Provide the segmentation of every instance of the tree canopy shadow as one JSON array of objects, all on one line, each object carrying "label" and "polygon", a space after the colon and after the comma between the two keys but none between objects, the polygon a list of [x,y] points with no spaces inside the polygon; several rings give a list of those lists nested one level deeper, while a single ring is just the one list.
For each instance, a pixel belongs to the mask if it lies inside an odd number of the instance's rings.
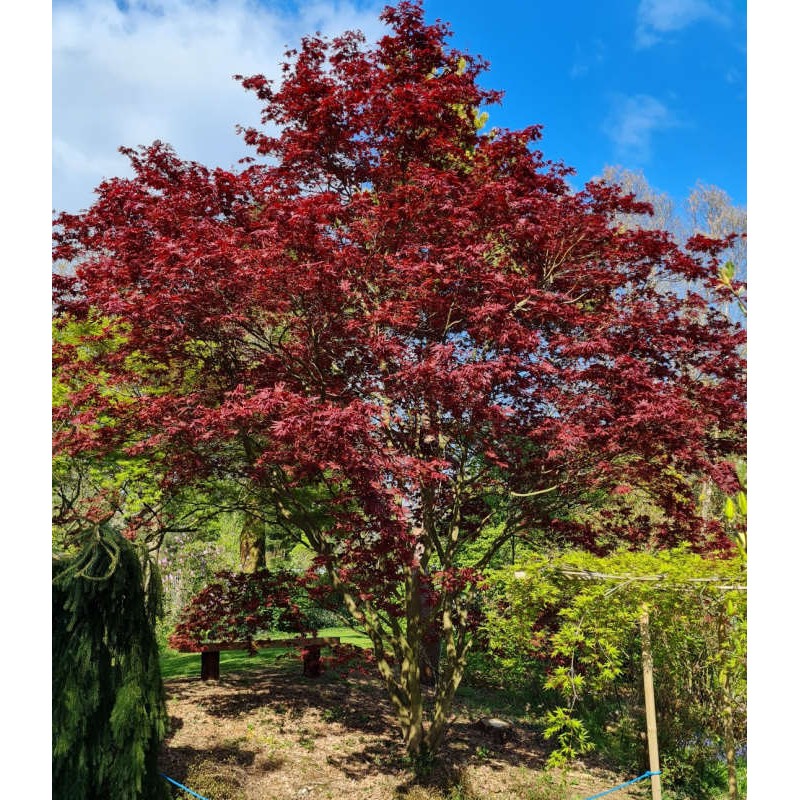
[{"label": "tree canopy shadow", "polygon": [[358,734],[358,743],[344,751],[327,754],[326,762],[351,780],[358,780],[374,774],[397,775],[405,773],[411,776],[399,788],[407,790],[416,785],[428,785],[446,789],[449,782],[459,782],[462,769],[479,763],[498,772],[510,766],[543,769],[549,748],[533,725],[515,721],[511,733],[503,737],[495,736],[477,724],[478,713],[466,700],[457,698],[454,710],[456,714],[443,744],[427,775],[415,774],[399,735],[392,708],[377,680],[330,672],[312,680],[274,667],[254,675],[231,673],[214,682],[194,678],[176,679],[168,683],[169,695],[197,703],[205,713],[219,720],[229,719],[262,709],[274,725],[276,734],[296,735],[301,718],[311,710],[324,722],[340,725],[344,732]]}]

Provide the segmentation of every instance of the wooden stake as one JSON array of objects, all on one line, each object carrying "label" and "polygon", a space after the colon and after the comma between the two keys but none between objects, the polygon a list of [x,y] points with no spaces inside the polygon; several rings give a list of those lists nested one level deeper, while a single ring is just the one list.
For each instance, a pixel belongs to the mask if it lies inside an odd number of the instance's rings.
[{"label": "wooden stake", "polygon": [[[653,667],[652,650],[649,627],[649,614],[646,606],[641,609],[640,623],[644,688],[648,748],[649,756],[649,769],[651,773],[660,772],[655,702],[653,680]],[[661,775],[651,775],[652,796],[654,800],[661,800]]]}]

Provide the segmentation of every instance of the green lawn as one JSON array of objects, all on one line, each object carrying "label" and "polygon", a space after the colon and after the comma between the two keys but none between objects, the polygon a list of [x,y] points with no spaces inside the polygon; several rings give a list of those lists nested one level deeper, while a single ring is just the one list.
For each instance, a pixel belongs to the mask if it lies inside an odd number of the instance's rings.
[{"label": "green lawn", "polygon": [[[253,657],[242,651],[223,651],[220,655],[220,673],[254,671],[299,657],[298,648],[290,647],[285,648],[272,647],[259,650]],[[160,654],[161,672],[164,679],[187,677],[196,677],[200,675],[200,653],[181,653],[165,647]],[[333,627],[319,630],[317,635],[321,637],[339,637],[342,644],[350,644],[364,648],[372,646],[367,636],[349,627]],[[293,638],[295,634],[274,633],[263,638]]]}]

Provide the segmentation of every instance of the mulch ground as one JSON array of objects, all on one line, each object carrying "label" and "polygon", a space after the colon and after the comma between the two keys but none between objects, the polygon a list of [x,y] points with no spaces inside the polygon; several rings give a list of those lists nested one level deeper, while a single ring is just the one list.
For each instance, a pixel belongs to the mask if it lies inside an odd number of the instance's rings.
[{"label": "mulch ground", "polygon": [[[302,678],[298,665],[296,674],[285,668],[267,668],[257,673],[223,674],[220,681],[202,681],[197,677],[166,681],[170,730],[159,761],[162,772],[211,800],[314,800],[319,797],[340,800],[439,800],[476,800],[482,798],[537,800],[580,800],[624,781],[627,777],[579,764],[566,774],[543,772],[546,749],[537,732],[523,724],[515,723],[512,734],[501,737],[483,730],[467,706],[459,705],[437,768],[427,782],[415,782],[407,764],[391,708],[377,680],[328,673],[317,679]],[[649,781],[614,793],[615,800],[648,797]],[[175,797],[191,797],[175,789]]]}]

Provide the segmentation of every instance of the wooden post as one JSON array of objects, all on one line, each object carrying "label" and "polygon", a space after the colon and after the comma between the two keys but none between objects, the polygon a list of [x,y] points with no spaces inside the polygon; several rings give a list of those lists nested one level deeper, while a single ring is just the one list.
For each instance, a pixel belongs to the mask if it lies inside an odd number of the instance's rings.
[{"label": "wooden post", "polygon": [[203,651],[201,654],[201,680],[220,680],[220,651]]},{"label": "wooden post", "polygon": [[[653,680],[653,667],[652,650],[649,627],[649,613],[646,606],[641,609],[640,623],[645,704],[649,761],[649,772],[660,772],[655,702]],[[661,800],[661,776],[658,774],[651,777],[652,794],[653,800]]]}]

